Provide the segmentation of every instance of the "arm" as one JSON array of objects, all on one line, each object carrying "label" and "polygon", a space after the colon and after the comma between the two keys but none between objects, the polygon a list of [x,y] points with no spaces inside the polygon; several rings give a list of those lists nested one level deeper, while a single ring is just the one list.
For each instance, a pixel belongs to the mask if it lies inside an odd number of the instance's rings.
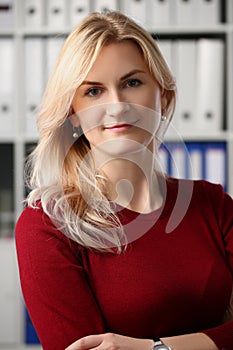
[{"label": "arm", "polygon": [[[202,333],[177,337],[163,338],[164,342],[172,347],[179,346],[176,350],[182,349],[181,346],[187,347],[187,350],[198,349],[200,345],[200,350],[207,349],[213,350],[222,348],[231,349],[232,347],[232,337],[233,323],[232,321],[223,325],[216,327],[216,329],[210,329],[205,331],[206,335]],[[222,232],[224,232],[225,246],[222,244],[222,248],[223,254],[226,250],[228,259],[230,262],[229,266],[233,266],[231,259],[232,259],[232,222],[230,218],[232,215],[232,202],[227,199],[224,211],[228,219],[219,221],[219,226]],[[78,328],[79,334],[70,341],[69,344],[76,339],[82,338],[80,339],[82,345],[83,339],[82,341],[83,336],[90,334],[99,334],[98,341],[99,341],[101,336],[101,338],[104,342],[109,335],[103,333],[107,330],[93,330],[87,327],[83,335],[79,330],[86,327],[84,321],[84,325],[80,325]],[[214,196],[211,200],[214,204],[215,202],[216,212],[219,212],[220,208],[219,206],[222,202],[219,197]],[[145,350],[147,350],[148,340],[144,344],[145,340],[140,339],[140,344],[141,349],[143,349],[145,344]],[[118,340],[122,340],[123,336],[114,335]],[[64,237],[57,237],[63,242]],[[130,344],[132,340],[135,347],[135,340],[131,338]],[[220,234],[219,236],[219,240],[223,240]],[[152,344],[150,339],[150,346]],[[128,350],[131,348],[127,346]],[[77,347],[81,350],[83,348]],[[137,343],[139,340],[136,340]]]},{"label": "arm", "polygon": [[[201,194],[202,198],[207,197],[208,207],[213,213],[213,217],[217,218],[219,234],[220,235],[215,237],[219,245],[219,252],[223,255],[226,262],[233,277],[233,200],[228,194],[224,193],[222,186],[218,185],[214,185],[207,182],[203,182],[204,189]],[[229,350],[233,348],[233,314],[228,314],[222,324],[215,327],[203,330],[202,333],[165,338],[163,338],[164,343],[171,346],[172,350],[181,350],[185,349],[190,350],[207,350],[224,349]],[[231,305],[233,302],[233,298],[231,298]],[[205,211],[202,207],[201,210]]]},{"label": "arm", "polygon": [[44,350],[64,350],[64,348],[77,339],[86,335],[105,332],[104,323],[97,303],[88,284],[84,269],[77,257],[77,253],[78,249],[77,244],[69,240],[53,226],[47,216],[43,214],[42,210],[27,208],[20,217],[16,227],[16,244],[22,290],[28,310]]},{"label": "arm", "polygon": [[[124,336],[108,333],[105,334],[95,335],[88,336],[80,339],[69,346],[66,350],[89,350],[93,348],[100,350],[108,349],[117,350],[153,350],[154,341],[149,339],[142,339],[132,338]],[[211,339],[202,333],[198,333],[194,334],[186,335],[166,338],[161,338],[165,345],[170,346],[172,350],[218,350],[218,349]]]},{"label": "arm", "polygon": [[208,336],[203,333],[197,333],[195,334],[184,335],[160,339],[165,343],[165,344],[170,346],[173,350],[218,350],[218,349],[216,345]]},{"label": "arm", "polygon": [[[205,188],[203,194],[201,190],[201,197],[206,194],[210,203],[208,205],[213,210],[215,218],[218,218],[219,237],[217,237],[220,251],[223,255],[230,270],[233,271],[233,203],[231,197],[223,193],[221,186],[214,186],[206,183],[207,189]],[[168,337],[161,338],[165,344],[170,346],[172,350],[213,350],[224,349],[229,350],[233,348],[233,322],[231,317],[231,321],[220,325],[216,327],[205,330],[199,333]],[[108,342],[112,345],[112,349],[116,348],[116,343],[120,349],[137,349],[141,347],[141,349],[152,349],[154,343],[148,343],[148,340],[127,338],[117,335],[109,335],[103,334],[100,336],[92,336],[79,340],[67,349],[72,350],[78,349],[81,350],[88,349],[92,342],[95,342],[95,346],[98,346],[98,349],[104,349],[104,345]]]}]

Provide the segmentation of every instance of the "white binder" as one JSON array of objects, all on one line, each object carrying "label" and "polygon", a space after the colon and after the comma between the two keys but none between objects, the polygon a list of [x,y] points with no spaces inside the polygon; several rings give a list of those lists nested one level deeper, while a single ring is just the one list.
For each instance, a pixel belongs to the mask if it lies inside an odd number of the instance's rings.
[{"label": "white binder", "polygon": [[209,1],[203,0],[196,0],[197,4],[197,10],[196,15],[197,19],[196,23],[199,25],[203,26],[214,25],[220,22],[221,16],[221,5],[219,0],[207,0]]},{"label": "white binder", "polygon": [[63,37],[49,37],[46,41],[46,46],[45,51],[46,49],[45,61],[46,59],[45,66],[46,70],[45,75],[45,80],[48,81],[49,77],[52,72],[54,67],[60,51],[63,44],[65,40]]},{"label": "white binder", "polygon": [[54,28],[64,28],[66,24],[66,1],[64,0],[50,0],[47,2],[47,6],[49,7],[46,8],[47,16],[47,22],[49,27]]},{"label": "white binder", "polygon": [[14,344],[18,344],[20,341],[20,317],[22,317],[21,310],[22,297],[19,288],[19,278],[17,268],[17,261],[14,240],[6,240],[1,239],[0,244],[0,277],[1,281],[0,296],[0,308],[2,317],[0,319],[0,336],[1,344],[5,344],[4,348],[12,347]]},{"label": "white binder", "polygon": [[40,102],[44,86],[44,64],[43,60],[44,54],[44,43],[42,38],[26,38],[25,41],[25,89],[26,99],[25,114],[26,118],[25,125],[25,131],[27,135],[33,136],[37,136],[36,117],[36,109]]},{"label": "white binder", "polygon": [[197,1],[195,0],[173,0],[174,10],[173,16],[175,17],[174,21],[176,25],[181,26],[186,26],[195,25],[196,21],[196,17],[195,19],[197,8]]},{"label": "white binder", "polygon": [[161,171],[165,173],[168,173],[169,167],[169,162],[168,151],[166,150],[166,146],[161,146],[158,151],[158,155],[159,157],[158,161],[159,171]]},{"label": "white binder", "polygon": [[182,134],[190,132],[194,132],[196,120],[195,110],[196,102],[196,92],[197,88],[196,83],[196,40],[178,40],[176,44],[177,46],[177,68],[176,66],[177,82],[178,96],[179,96],[177,109],[178,127],[179,132]]},{"label": "white binder", "polygon": [[146,0],[139,0],[141,1],[135,0],[121,0],[120,6],[120,10],[127,15],[144,27],[147,25],[147,7]]},{"label": "white binder", "polygon": [[0,78],[1,76],[0,85],[0,118],[1,122],[0,131],[0,135],[5,135],[3,136],[9,135],[11,136],[14,132],[13,112],[14,94],[15,81],[14,62],[15,53],[14,50],[14,41],[10,38],[2,37],[0,40]]},{"label": "white binder", "polygon": [[32,28],[35,27],[39,27],[43,25],[43,18],[44,14],[43,7],[43,1],[41,0],[24,0],[24,16],[25,26],[28,27]]},{"label": "white binder", "polygon": [[117,0],[94,0],[94,11],[101,12],[103,12],[107,10],[117,11],[118,9],[118,7]]},{"label": "white binder", "polygon": [[224,82],[224,42],[220,39],[199,39],[197,46],[197,94],[196,103],[197,105],[196,122],[197,129],[201,132],[205,133],[207,132],[218,131],[222,129],[223,115],[223,106],[224,98],[223,100]]},{"label": "white binder", "polygon": [[[173,75],[176,82],[177,83],[178,70],[177,72],[178,65],[178,56],[177,41],[175,40],[163,40],[159,41],[159,46],[164,57],[168,65],[171,70],[171,74]],[[166,132],[165,138],[173,138],[178,136],[176,135],[180,135],[179,128],[179,92],[178,92],[176,109],[173,117]]]},{"label": "white binder", "polygon": [[90,11],[90,0],[70,0],[70,3],[68,17],[68,24],[72,26],[70,27],[74,27],[77,25],[87,16]]},{"label": "white binder", "polygon": [[171,23],[171,6],[172,4],[170,0],[163,0],[165,1],[157,0],[148,0],[147,3],[147,27],[151,30],[156,30],[157,28],[169,26]]},{"label": "white binder", "polygon": [[186,151],[184,147],[179,145],[173,145],[171,151],[171,176],[175,177],[176,178],[186,178]]},{"label": "white binder", "polygon": [[172,59],[172,40],[161,40],[157,42],[157,43],[162,54],[167,64],[171,70],[172,71],[173,71],[174,65],[174,63]]},{"label": "white binder", "polygon": [[189,163],[188,161],[189,171],[188,169],[189,178],[193,180],[199,180],[203,178],[202,156],[202,152],[201,148],[197,148],[195,149],[189,150]]},{"label": "white binder", "polygon": [[0,28],[8,28],[13,26],[14,22],[14,4],[13,0],[0,0]]},{"label": "white binder", "polygon": [[205,155],[206,171],[206,180],[211,182],[220,184],[224,187],[226,185],[225,181],[226,179],[225,168],[226,158],[225,151],[222,147],[216,148],[211,148],[211,147],[206,149]]}]

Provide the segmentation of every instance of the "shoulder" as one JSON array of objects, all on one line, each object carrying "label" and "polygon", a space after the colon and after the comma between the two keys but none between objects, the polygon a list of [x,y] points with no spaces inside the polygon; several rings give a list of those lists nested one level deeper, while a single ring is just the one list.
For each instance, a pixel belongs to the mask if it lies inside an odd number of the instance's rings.
[{"label": "shoulder", "polygon": [[205,180],[188,180],[182,179],[168,178],[167,183],[168,193],[170,193],[170,196],[179,208],[187,208],[188,211],[194,213],[199,213],[203,216],[207,217],[207,216],[213,220],[217,220],[220,226],[225,222],[231,222],[232,226],[233,218],[233,200],[231,196],[224,191],[223,187],[219,184],[214,184],[209,182]]},{"label": "shoulder", "polygon": [[58,246],[62,245],[66,245],[72,247],[76,250],[78,244],[71,240],[63,233],[59,229],[53,221],[49,217],[44,211],[40,202],[37,202],[35,207],[28,206],[23,210],[16,224],[15,231],[15,235],[16,243],[17,247],[24,247],[28,249],[33,246],[42,248],[46,246],[47,247],[51,244]]},{"label": "shoulder", "polygon": [[215,184],[207,181],[205,180],[192,180],[180,179],[169,177],[167,179],[167,184],[168,188],[172,193],[176,193],[180,190],[184,192],[184,193],[188,191],[192,191],[192,196],[195,200],[195,198],[200,198],[200,196],[203,200],[208,198],[217,199],[221,199],[225,197],[232,201],[232,197],[224,191],[223,187],[219,184]]},{"label": "shoulder", "polygon": [[48,216],[44,213],[44,211],[40,202],[37,202],[35,206],[29,206],[25,207],[18,219],[17,221],[16,228],[16,233],[27,230],[31,230],[40,227],[41,229],[46,227],[52,229],[54,225],[52,223]]},{"label": "shoulder", "polygon": [[194,197],[198,199],[201,204],[202,202],[202,206],[207,204],[208,203],[213,209],[214,210],[227,210],[227,212],[232,213],[233,213],[233,200],[231,196],[227,193],[225,191],[221,184],[214,184],[204,180],[200,180],[202,181],[194,181],[194,194],[193,192]]},{"label": "shoulder", "polygon": [[222,242],[222,239],[227,239],[232,242],[233,240],[233,201],[230,195],[226,193],[221,185],[211,183],[204,180],[185,180],[181,179],[167,178],[168,199],[171,204],[170,214],[166,229],[169,233],[182,222],[188,231],[195,229],[195,232],[203,232],[205,231],[216,237],[219,237],[219,242]]}]

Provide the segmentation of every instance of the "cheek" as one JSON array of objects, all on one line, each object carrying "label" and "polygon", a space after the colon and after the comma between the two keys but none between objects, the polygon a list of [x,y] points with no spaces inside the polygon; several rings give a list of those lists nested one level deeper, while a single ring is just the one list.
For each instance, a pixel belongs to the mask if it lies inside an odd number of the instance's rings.
[{"label": "cheek", "polygon": [[79,123],[85,136],[88,141],[89,141],[90,145],[94,145],[98,143],[99,143],[100,135],[101,128],[95,126],[95,127],[90,123],[86,123],[88,122],[84,121]]},{"label": "cheek", "polygon": [[78,116],[80,123],[80,125],[84,133],[92,134],[92,133],[96,132],[96,129],[100,128],[102,124],[102,122],[104,115],[104,108],[101,106],[94,106],[96,107],[89,108],[85,110],[81,111],[78,112]]},{"label": "cheek", "polygon": [[78,116],[81,128],[87,140],[89,141],[90,145],[94,145],[98,143],[100,137],[100,133],[102,129],[102,123],[104,115],[104,111],[103,107],[99,106],[95,106],[82,111],[78,112]]},{"label": "cheek", "polygon": [[156,93],[151,93],[148,99],[147,98],[148,107],[154,110],[159,114],[161,114],[161,98],[159,93],[155,94]]},{"label": "cheek", "polygon": [[161,113],[156,111],[154,108],[151,107],[155,105],[152,105],[148,106],[144,105],[134,105],[133,109],[134,107],[135,114],[139,116],[139,120],[136,126],[140,129],[141,133],[144,133],[151,136],[155,136],[155,135],[158,130],[160,124],[161,118]]},{"label": "cheek", "polygon": [[141,105],[154,110],[159,113],[161,113],[161,93],[159,88],[154,86],[155,85],[150,85],[142,92],[141,93],[138,97],[137,103]]},{"label": "cheek", "polygon": [[91,131],[85,132],[84,133],[84,134],[90,145],[91,146],[96,146],[101,140],[99,136],[98,130],[96,129],[92,129]]}]

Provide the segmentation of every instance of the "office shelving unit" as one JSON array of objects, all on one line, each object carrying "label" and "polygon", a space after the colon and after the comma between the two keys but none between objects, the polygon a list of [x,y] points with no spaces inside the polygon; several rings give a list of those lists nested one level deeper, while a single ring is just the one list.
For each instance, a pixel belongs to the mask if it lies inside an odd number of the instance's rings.
[{"label": "office shelving unit", "polygon": [[[24,174],[24,164],[25,156],[31,146],[37,142],[37,135],[34,131],[31,133],[25,132],[25,63],[24,54],[25,42],[30,38],[43,38],[45,42],[50,38],[59,36],[65,38],[73,28],[67,20],[63,27],[52,27],[47,25],[47,8],[49,1],[41,0],[43,7],[42,25],[35,27],[25,26],[25,11],[33,11],[33,0],[18,0],[6,1],[0,0],[0,8],[8,3],[13,4],[12,21],[0,26],[0,56],[1,54],[1,39],[11,39],[13,44],[14,59],[13,68],[14,82],[10,105],[1,104],[1,94],[0,98],[0,114],[7,113],[12,113],[12,122],[8,129],[4,124],[4,132],[1,132],[2,125],[0,128],[0,159],[2,166],[0,181],[0,248],[11,250],[11,265],[15,262],[12,252],[14,248],[13,228],[16,221],[23,208],[23,200],[25,195]],[[223,38],[225,50],[225,84],[224,89],[226,93],[224,105],[224,129],[215,132],[194,134],[190,131],[182,135],[185,142],[225,142],[227,151],[227,191],[233,196],[233,74],[233,2],[229,0],[219,1],[222,11],[222,20],[212,25],[184,25],[174,24],[155,27],[149,26],[147,29],[161,40],[169,38],[198,37]],[[13,321],[9,318],[3,322],[14,322],[17,331],[5,339],[6,344],[23,344],[22,309],[19,305],[22,315],[15,316]],[[124,0],[102,1],[104,7],[114,5],[118,11],[124,9]],[[15,283],[16,293],[12,293],[12,301],[18,305],[22,303],[18,283]],[[80,1],[80,4],[89,3],[89,10],[94,11],[101,2],[97,0]],[[55,1],[57,7],[62,3],[71,8],[71,0],[67,1]],[[0,257],[0,264],[5,267],[7,262]],[[12,272],[17,280],[17,271],[12,268]],[[175,141],[175,137],[169,136],[168,141]],[[0,300],[6,296],[0,294]],[[12,280],[9,284],[9,289],[12,285]],[[1,321],[0,323],[0,335],[1,333]],[[6,277],[0,275],[1,279]],[[0,338],[0,349],[1,347],[1,336]],[[0,270],[0,274],[5,272]]]}]

